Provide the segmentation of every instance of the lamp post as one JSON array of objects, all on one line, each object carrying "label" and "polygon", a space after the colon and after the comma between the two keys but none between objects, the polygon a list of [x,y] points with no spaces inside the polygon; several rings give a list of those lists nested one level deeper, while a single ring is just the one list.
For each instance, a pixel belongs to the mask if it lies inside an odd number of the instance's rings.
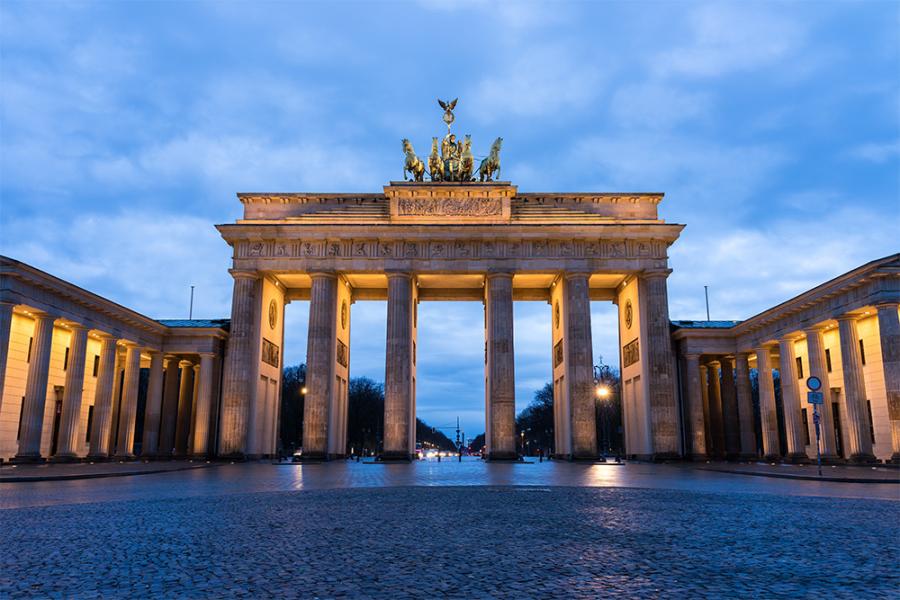
[{"label": "lamp post", "polygon": [[605,461],[607,451],[610,444],[608,428],[607,401],[612,393],[609,386],[601,383],[594,388],[598,399],[598,408],[601,414],[601,428],[602,434],[601,438],[602,450],[602,455]]}]

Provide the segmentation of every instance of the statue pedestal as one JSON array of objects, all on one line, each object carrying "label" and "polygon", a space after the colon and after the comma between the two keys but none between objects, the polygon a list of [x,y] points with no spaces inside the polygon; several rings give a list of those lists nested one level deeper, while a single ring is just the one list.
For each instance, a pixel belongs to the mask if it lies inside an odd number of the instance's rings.
[{"label": "statue pedestal", "polygon": [[393,182],[383,188],[389,202],[391,222],[402,223],[414,222],[419,223],[445,223],[449,221],[456,223],[506,223],[510,222],[511,200],[517,193],[517,187],[507,182],[423,182]]}]

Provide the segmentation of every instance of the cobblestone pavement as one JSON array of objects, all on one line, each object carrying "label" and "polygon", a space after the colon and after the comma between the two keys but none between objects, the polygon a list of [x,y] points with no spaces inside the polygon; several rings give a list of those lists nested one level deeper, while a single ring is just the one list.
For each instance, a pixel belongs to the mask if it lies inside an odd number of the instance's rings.
[{"label": "cobblestone pavement", "polygon": [[484,487],[396,487],[253,493],[46,506],[0,511],[5,563],[0,573],[0,596],[5,597],[325,597],[596,597],[600,595],[675,597],[898,597],[898,503],[893,501],[637,488]]}]

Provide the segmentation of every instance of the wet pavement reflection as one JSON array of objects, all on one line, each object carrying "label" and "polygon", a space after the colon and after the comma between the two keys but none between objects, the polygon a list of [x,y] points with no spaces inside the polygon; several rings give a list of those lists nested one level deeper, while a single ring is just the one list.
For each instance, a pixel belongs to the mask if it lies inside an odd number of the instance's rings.
[{"label": "wet pavement reflection", "polygon": [[900,500],[900,486],[888,484],[862,484],[779,479],[745,476],[701,470],[689,465],[623,464],[587,464],[552,461],[524,463],[487,463],[468,457],[462,463],[451,460],[393,464],[341,461],[318,464],[296,464],[244,463],[216,465],[203,469],[146,475],[98,479],[0,484],[0,508],[210,496],[262,492],[415,486],[545,486],[646,488],[718,493],[736,493]]}]

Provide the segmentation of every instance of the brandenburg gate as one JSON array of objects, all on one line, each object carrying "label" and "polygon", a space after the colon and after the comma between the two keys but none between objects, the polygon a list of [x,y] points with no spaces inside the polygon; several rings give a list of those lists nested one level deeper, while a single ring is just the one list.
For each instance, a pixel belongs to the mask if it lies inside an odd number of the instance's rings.
[{"label": "brandenburg gate", "polygon": [[432,301],[476,301],[484,304],[484,322],[485,352],[486,455],[493,460],[516,459],[513,301],[539,301],[551,304],[552,336],[546,353],[553,366],[555,454],[563,458],[590,459],[597,455],[590,301],[611,301],[618,306],[625,434],[630,454],[655,459],[680,456],[675,364],[670,335],[667,295],[668,250],[684,226],[664,223],[657,214],[662,193],[522,193],[512,183],[491,180],[499,166],[499,138],[476,174],[470,161],[470,141],[455,142],[448,125],[439,158],[435,137],[429,162],[431,181],[424,181],[424,166],[405,139],[406,165],[414,180],[389,183],[380,194],[239,193],[244,218],[217,228],[233,249],[233,297],[230,336],[223,373],[220,455],[240,457],[270,454],[275,444],[284,337],[284,306],[293,300],[309,300],[306,395],[304,410],[303,455],[308,458],[337,458],[346,455],[351,308],[357,301],[387,300],[387,317],[383,459],[409,460],[415,451],[418,303]]}]

